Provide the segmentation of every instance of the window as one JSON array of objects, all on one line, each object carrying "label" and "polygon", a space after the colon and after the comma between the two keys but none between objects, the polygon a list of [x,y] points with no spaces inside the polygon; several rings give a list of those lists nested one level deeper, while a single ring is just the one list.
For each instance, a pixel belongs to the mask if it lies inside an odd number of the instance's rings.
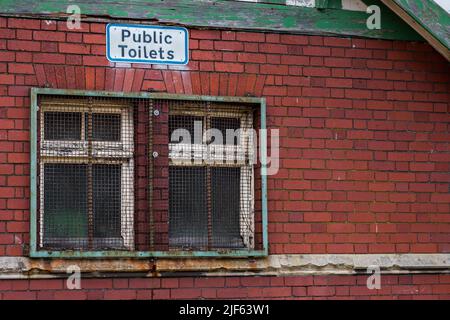
[{"label": "window", "polygon": [[169,241],[170,247],[206,249],[243,248],[254,248],[253,193],[253,120],[252,109],[242,106],[205,103],[203,104],[173,104],[169,112],[169,133],[170,137],[169,152],[170,167],[169,172]]},{"label": "window", "polygon": [[266,183],[261,164],[255,160],[260,147],[254,134],[259,122],[263,124],[259,114],[261,99],[183,96],[155,93],[118,93],[47,89],[32,89],[31,139],[31,213],[30,256],[35,257],[137,257],[224,256],[263,256],[267,254],[267,216],[264,193]]},{"label": "window", "polygon": [[116,249],[133,249],[133,169],[133,139],[132,106],[123,101],[83,99],[53,98],[42,98],[40,105],[40,168],[40,246],[49,249],[89,249],[93,250]]}]

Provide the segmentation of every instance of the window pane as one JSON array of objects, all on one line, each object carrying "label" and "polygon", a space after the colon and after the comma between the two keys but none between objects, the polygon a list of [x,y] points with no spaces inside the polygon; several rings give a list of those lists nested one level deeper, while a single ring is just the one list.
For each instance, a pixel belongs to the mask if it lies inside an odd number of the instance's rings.
[{"label": "window pane", "polygon": [[[170,167],[169,186],[170,190],[169,199],[169,238],[171,247],[204,248],[208,247],[208,225],[206,173],[206,167]],[[243,248],[244,244],[240,231],[240,168],[217,168],[211,168],[211,209],[212,231],[212,248]]]},{"label": "window pane", "polygon": [[[211,128],[219,131],[222,135],[222,144],[235,145],[239,144],[239,130],[237,133],[236,130],[240,128],[240,118],[218,117],[212,117],[211,120]],[[220,143],[215,138],[211,143]]]},{"label": "window pane", "polygon": [[77,112],[44,112],[44,136],[45,140],[81,140],[81,113]]},{"label": "window pane", "polygon": [[79,248],[84,247],[87,243],[82,239],[87,237],[88,233],[87,220],[87,165],[81,164],[44,164],[44,245],[53,247],[63,246],[66,248]]},{"label": "window pane", "polygon": [[240,231],[240,168],[215,167],[217,168],[211,168],[211,193],[212,221],[213,247],[220,248],[240,248],[244,246]]},{"label": "window pane", "polygon": [[[92,113],[92,140],[97,141],[121,141],[121,114],[105,113]],[[85,136],[88,137],[88,131],[87,133],[88,123],[88,116],[86,113],[85,118],[85,129],[86,131]]]},{"label": "window pane", "polygon": [[[194,136],[199,142],[200,144],[202,140],[202,117],[197,116],[177,115],[169,115],[169,143],[195,143]],[[190,141],[182,139],[184,138],[179,137],[180,135],[184,137],[185,133],[179,131],[173,134],[176,129],[186,129],[190,136]],[[197,132],[193,129],[197,127]],[[193,133],[197,134],[196,138]]]},{"label": "window pane", "polygon": [[206,169],[203,167],[169,167],[169,244],[173,247],[202,248],[207,247],[207,239],[208,232],[207,225],[208,221],[206,203],[206,187],[205,180]]},{"label": "window pane", "polygon": [[102,243],[101,241],[97,242],[99,246],[103,245],[108,247],[121,246],[123,242],[120,240],[121,234],[121,165],[115,165],[97,164],[93,166],[93,201],[94,223],[94,238],[108,238]]},{"label": "window pane", "polygon": [[[44,164],[44,246],[67,249],[80,248],[87,248],[89,243],[88,238],[88,164]],[[94,249],[111,248],[123,247],[121,233],[121,165],[113,165],[93,164],[92,169],[93,213],[93,222],[94,236],[93,243]]]}]

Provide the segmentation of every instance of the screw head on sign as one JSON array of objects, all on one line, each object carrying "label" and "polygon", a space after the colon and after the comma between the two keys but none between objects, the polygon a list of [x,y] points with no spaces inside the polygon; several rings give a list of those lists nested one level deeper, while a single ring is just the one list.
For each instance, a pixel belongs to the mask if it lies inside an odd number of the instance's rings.
[{"label": "screw head on sign", "polygon": [[152,153],[153,158],[157,158],[159,155],[159,153],[155,151]]},{"label": "screw head on sign", "polygon": [[160,112],[159,110],[155,109],[153,112],[153,113],[155,116],[159,116]]}]

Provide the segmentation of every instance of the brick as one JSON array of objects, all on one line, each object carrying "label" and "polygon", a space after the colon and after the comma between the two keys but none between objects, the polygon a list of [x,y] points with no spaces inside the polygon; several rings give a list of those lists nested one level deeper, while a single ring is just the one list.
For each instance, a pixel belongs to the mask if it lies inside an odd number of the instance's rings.
[{"label": "brick", "polygon": [[0,245],[9,245],[14,243],[14,238],[13,234],[0,234]]},{"label": "brick", "polygon": [[244,71],[244,67],[242,64],[236,63],[230,63],[216,62],[215,65],[215,70],[219,72],[242,72]]},{"label": "brick", "polygon": [[225,285],[225,279],[223,278],[196,278],[194,282],[195,287],[224,287]]},{"label": "brick", "polygon": [[34,31],[33,34],[33,38],[34,40],[43,41],[54,41],[61,42],[65,41],[66,35],[64,32],[46,31]]},{"label": "brick", "polygon": [[215,40],[215,39],[219,40],[221,38],[221,34],[219,30],[196,30],[192,29],[194,30],[190,30],[190,37],[193,39],[211,39]]},{"label": "brick", "polygon": [[13,18],[9,18],[8,21],[8,26],[9,28],[26,29],[40,29],[40,20],[34,19],[23,19]]},{"label": "brick", "polygon": [[107,66],[109,65],[109,61],[103,56],[83,56],[83,65],[90,66]]},{"label": "brick", "polygon": [[262,65],[260,69],[261,73],[267,74],[271,74],[284,75],[288,73],[288,67],[283,65]]},{"label": "brick", "polygon": [[8,66],[8,71],[9,73],[24,74],[33,74],[34,72],[34,70],[33,65],[28,64],[10,63]]},{"label": "brick", "polygon": [[309,287],[308,286],[307,291],[308,296],[315,296],[324,297],[333,296],[335,293],[335,289],[332,287]]},{"label": "brick", "polygon": [[28,292],[7,292],[3,293],[3,299],[6,300],[35,300],[37,296],[36,292],[32,292],[30,291]]},{"label": "brick", "polygon": [[25,222],[8,222],[7,225],[7,231],[13,233],[28,233],[29,231],[29,223]]},{"label": "brick", "polygon": [[123,289],[125,290],[109,290],[104,293],[104,299],[107,300],[132,300],[136,299],[137,293],[135,290],[127,290]]},{"label": "brick", "polygon": [[60,64],[64,64],[65,62],[65,55],[60,54],[46,53],[37,53],[33,55],[33,62],[36,63],[43,63]]},{"label": "brick", "polygon": [[324,44],[325,46],[340,47],[351,47],[351,39],[349,38],[342,38],[328,37],[324,37]]},{"label": "brick", "polygon": [[0,50],[0,61],[4,62],[11,61],[15,61],[15,56],[16,56],[15,52],[5,52],[7,51],[1,52]]},{"label": "brick", "polygon": [[9,50],[18,51],[40,51],[41,49],[41,43],[37,41],[17,40],[8,40],[7,45],[7,46]]},{"label": "brick", "polygon": [[284,297],[288,297],[292,296],[292,292],[291,288],[287,287],[272,287],[270,288],[263,288],[262,295],[264,297],[279,298]]},{"label": "brick", "polygon": [[280,42],[282,43],[289,44],[302,45],[306,45],[308,42],[308,37],[306,36],[301,35],[297,35],[281,34],[280,37]]},{"label": "brick", "polygon": [[63,280],[50,280],[46,279],[44,280],[34,280],[30,281],[29,289],[32,290],[56,290],[63,289]]},{"label": "brick", "polygon": [[287,54],[288,52],[288,48],[286,45],[282,45],[274,44],[263,43],[258,45],[259,51],[260,52],[274,54]]},{"label": "brick", "polygon": [[15,30],[11,29],[0,29],[0,39],[11,39],[15,38],[16,33]]},{"label": "brick", "polygon": [[3,84],[14,84],[14,75],[10,74],[0,74],[0,85]]},{"label": "brick", "polygon": [[303,52],[305,55],[316,56],[330,56],[331,52],[330,48],[318,46],[309,46],[303,48]]},{"label": "brick", "polygon": [[60,43],[59,46],[59,52],[64,53],[86,54],[89,54],[90,50],[90,49],[89,45],[83,44],[82,43],[78,44],[64,43]]},{"label": "brick", "polygon": [[255,42],[264,42],[265,40],[265,35],[264,33],[260,33],[252,32],[253,33],[247,32],[239,32],[237,33],[236,34],[236,38],[238,41]]},{"label": "brick", "polygon": [[172,289],[170,292],[170,297],[173,299],[192,299],[199,298],[201,295],[201,290],[199,289]]},{"label": "brick", "polygon": [[353,126],[353,121],[348,119],[327,119],[326,122],[326,126],[332,128],[352,128]]},{"label": "brick", "polygon": [[63,290],[59,291],[55,291],[54,295],[54,299],[57,300],[86,300],[87,298],[87,293],[86,291],[78,290]]},{"label": "brick", "polygon": [[83,42],[89,44],[105,44],[106,39],[105,35],[101,34],[83,34]]},{"label": "brick", "polygon": [[316,200],[314,201],[321,200],[331,200],[331,192],[323,191],[306,191],[304,195],[306,201],[307,200]]},{"label": "brick", "polygon": [[215,50],[230,51],[242,51],[244,47],[242,43],[241,42],[233,41],[214,41],[214,48]]}]

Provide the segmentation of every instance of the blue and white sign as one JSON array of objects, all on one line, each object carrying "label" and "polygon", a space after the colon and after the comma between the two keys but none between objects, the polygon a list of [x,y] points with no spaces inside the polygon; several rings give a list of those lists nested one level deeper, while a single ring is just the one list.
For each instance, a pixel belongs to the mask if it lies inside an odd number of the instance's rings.
[{"label": "blue and white sign", "polygon": [[118,62],[179,65],[188,63],[188,33],[187,29],[180,27],[132,25],[126,24],[114,24],[107,24],[106,31],[107,59],[113,62]]}]

